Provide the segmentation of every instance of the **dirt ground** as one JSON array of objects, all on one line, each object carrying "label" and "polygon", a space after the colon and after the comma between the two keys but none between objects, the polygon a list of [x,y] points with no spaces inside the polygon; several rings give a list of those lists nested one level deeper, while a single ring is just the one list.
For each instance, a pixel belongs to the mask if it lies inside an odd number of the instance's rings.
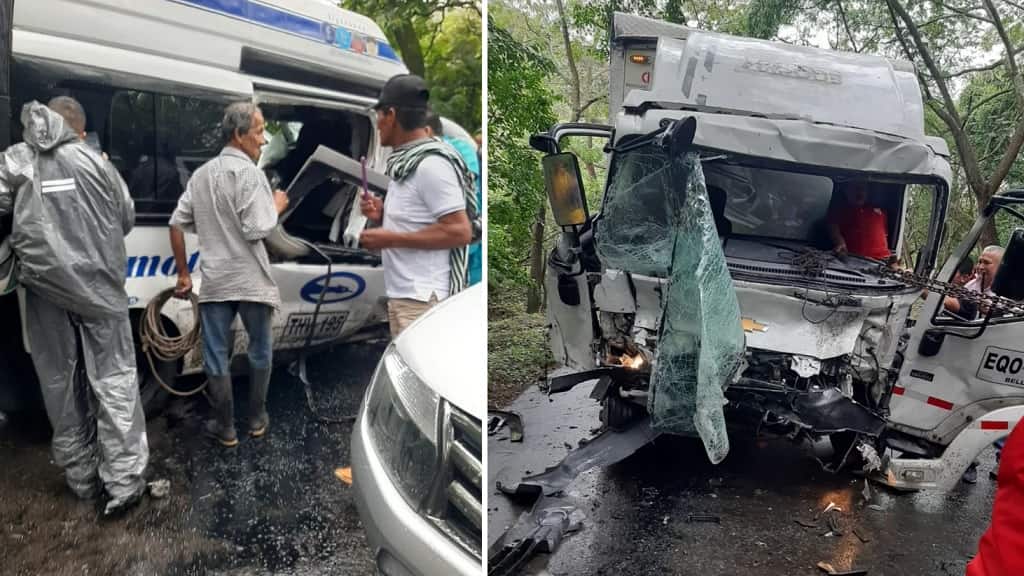
[{"label": "dirt ground", "polygon": [[[353,489],[335,478],[334,469],[348,465],[351,424],[323,423],[310,414],[302,384],[285,369],[275,371],[268,400],[272,429],[260,441],[243,438],[240,447],[228,451],[212,444],[199,431],[207,409],[203,399],[189,404],[181,419],[154,418],[147,424],[151,459],[146,479],[169,479],[171,494],[160,501],[148,496],[122,519],[104,521],[100,503],[79,502],[65,486],[60,468],[50,462],[48,426],[42,413],[13,415],[0,434],[0,575],[23,576],[105,575],[160,576],[256,576],[283,574],[302,576],[373,574],[373,562],[355,506]],[[334,417],[354,414],[383,347],[364,345],[334,348],[309,361],[315,407],[319,414]],[[235,379],[235,406],[245,406],[246,378]]]},{"label": "dirt ground", "polygon": [[[60,469],[50,463],[47,437],[39,427],[26,420],[46,417],[37,414],[16,416],[0,444],[6,465],[0,467],[0,546],[3,558],[0,573],[15,575],[131,574],[148,575],[201,574],[197,567],[218,556],[232,553],[232,547],[225,542],[203,536],[188,526],[187,517],[190,506],[187,493],[175,490],[164,500],[150,500],[121,520],[103,522],[99,503],[80,502],[66,487]],[[175,487],[187,482],[183,472],[159,465],[168,455],[170,438],[166,430],[166,420],[161,418],[149,423],[153,477],[168,478]]]}]

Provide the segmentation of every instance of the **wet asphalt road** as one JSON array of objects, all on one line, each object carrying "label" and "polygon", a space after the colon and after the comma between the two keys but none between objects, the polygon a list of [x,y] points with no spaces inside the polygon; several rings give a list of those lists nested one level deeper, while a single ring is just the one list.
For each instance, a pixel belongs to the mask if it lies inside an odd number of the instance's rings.
[{"label": "wet asphalt road", "polygon": [[[334,477],[335,468],[348,466],[351,424],[322,424],[310,415],[301,382],[282,367],[274,373],[268,400],[271,427],[265,439],[243,439],[238,449],[224,450],[205,439],[199,430],[206,410],[205,400],[190,404],[184,419],[155,418],[149,422],[150,462],[149,479],[167,478],[171,483],[171,497],[156,501],[148,496],[141,506],[119,521],[100,522],[97,504],[77,502],[64,488],[59,469],[48,462],[48,429],[24,415],[0,432],[0,574],[96,574],[258,576],[280,573],[301,576],[372,574],[372,561],[354,503],[352,488]],[[324,416],[338,417],[355,413],[383,345],[340,346],[309,360],[316,409]],[[235,380],[236,415],[243,432],[247,379],[243,376]]]},{"label": "wet asphalt road", "polygon": [[[564,500],[585,513],[582,530],[567,537],[553,556],[539,556],[530,565],[530,573],[616,575],[667,574],[717,576],[748,574],[781,575],[819,575],[818,562],[830,562],[836,570],[865,569],[870,576],[962,575],[988,522],[996,485],[987,475],[996,464],[991,450],[983,457],[977,486],[963,484],[946,496],[927,493],[901,494],[871,483],[869,502],[864,499],[864,480],[845,472],[835,476],[824,471],[800,449],[787,442],[733,437],[731,455],[717,468],[706,460],[701,443],[687,439],[662,437],[616,465],[583,473],[568,487]],[[488,541],[493,550],[499,548],[501,535],[531,503],[513,503],[494,489],[496,479],[540,472],[555,463],[599,425],[596,403],[587,398],[591,386],[584,383],[571,392],[550,397],[533,388],[507,408],[523,415],[525,437],[522,444],[510,443],[506,429],[489,437]],[[830,530],[821,513],[831,501],[843,509],[838,518],[842,536],[824,536]],[[687,521],[691,514],[713,514],[721,523]]]}]

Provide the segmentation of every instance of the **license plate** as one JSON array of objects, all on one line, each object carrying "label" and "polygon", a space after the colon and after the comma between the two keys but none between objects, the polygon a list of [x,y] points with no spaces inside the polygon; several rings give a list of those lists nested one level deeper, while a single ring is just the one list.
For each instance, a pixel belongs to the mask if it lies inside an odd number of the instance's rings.
[{"label": "license plate", "polygon": [[289,316],[279,340],[282,345],[291,344],[304,344],[311,330],[313,330],[313,343],[321,342],[337,338],[341,333],[347,319],[348,311],[337,311],[335,312],[320,312],[316,318],[316,327],[313,326],[314,314],[310,313],[294,313]]}]

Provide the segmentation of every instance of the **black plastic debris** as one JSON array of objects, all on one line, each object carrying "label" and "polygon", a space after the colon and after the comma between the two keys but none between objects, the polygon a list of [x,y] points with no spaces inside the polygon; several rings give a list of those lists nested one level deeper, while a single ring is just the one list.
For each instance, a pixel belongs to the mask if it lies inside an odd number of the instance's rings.
[{"label": "black plastic debris", "polygon": [[506,426],[509,428],[511,442],[523,442],[524,432],[521,416],[515,412],[500,410],[488,410],[488,436],[493,435]]},{"label": "black plastic debris", "polygon": [[720,524],[721,520],[719,516],[715,515],[709,514],[694,513],[687,516],[687,523],[713,523]]},{"label": "black plastic debris", "polygon": [[838,571],[830,564],[826,562],[818,562],[817,567],[830,576],[867,576],[867,570],[860,570],[856,569],[847,571]]},{"label": "black plastic debris", "polygon": [[621,432],[606,430],[591,441],[568,453],[560,463],[537,475],[525,477],[518,481],[497,480],[497,488],[504,493],[517,496],[534,497],[541,495],[551,496],[561,492],[580,474],[592,468],[608,466],[624,459],[659,436],[660,432],[651,429],[649,417],[635,422],[631,427]]},{"label": "black plastic debris", "polygon": [[584,517],[578,508],[559,499],[550,499],[540,498],[528,516],[524,514],[510,533],[515,538],[488,559],[489,570],[487,576],[514,576],[536,555],[553,553],[567,534],[577,531],[581,528]]}]

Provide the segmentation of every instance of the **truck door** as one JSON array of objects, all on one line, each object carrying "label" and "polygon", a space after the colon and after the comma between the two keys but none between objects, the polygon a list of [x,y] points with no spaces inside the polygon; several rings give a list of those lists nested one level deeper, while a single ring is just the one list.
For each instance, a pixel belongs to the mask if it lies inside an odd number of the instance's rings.
[{"label": "truck door", "polygon": [[[597,216],[590,214],[589,205],[596,206],[601,194],[596,191],[587,196],[577,154],[562,151],[562,142],[567,136],[586,137],[590,141],[606,142],[612,138],[612,127],[604,125],[572,123],[555,125],[546,133],[531,137],[531,146],[546,154],[543,160],[544,173],[548,199],[556,223],[561,229],[561,234],[554,249],[547,256],[546,263],[535,262],[536,266],[543,266],[547,313],[550,324],[550,344],[557,364],[575,371],[584,370],[595,367],[592,343],[594,337],[592,296],[587,278],[587,260],[593,260],[593,223]],[[544,253],[537,247],[538,256]],[[603,179],[599,184],[603,190]]]},{"label": "truck door", "polygon": [[[964,427],[996,408],[1024,403],[1024,317],[1020,310],[995,312],[986,320],[982,311],[977,319],[966,320],[945,309],[943,294],[931,293],[909,338],[905,359],[891,399],[891,422],[898,429],[946,446]],[[1024,216],[1019,209],[1024,206],[1024,193],[1013,193],[994,199],[940,272],[939,280],[950,281],[959,263],[968,255],[975,254],[974,262],[984,248],[978,242],[983,226],[994,219],[1003,239],[1005,251],[992,288],[1002,296],[1019,302],[1024,294],[1019,294],[1023,270],[1019,268],[1024,246]],[[981,422],[981,427],[1001,427],[1009,432],[1014,422]]]}]

